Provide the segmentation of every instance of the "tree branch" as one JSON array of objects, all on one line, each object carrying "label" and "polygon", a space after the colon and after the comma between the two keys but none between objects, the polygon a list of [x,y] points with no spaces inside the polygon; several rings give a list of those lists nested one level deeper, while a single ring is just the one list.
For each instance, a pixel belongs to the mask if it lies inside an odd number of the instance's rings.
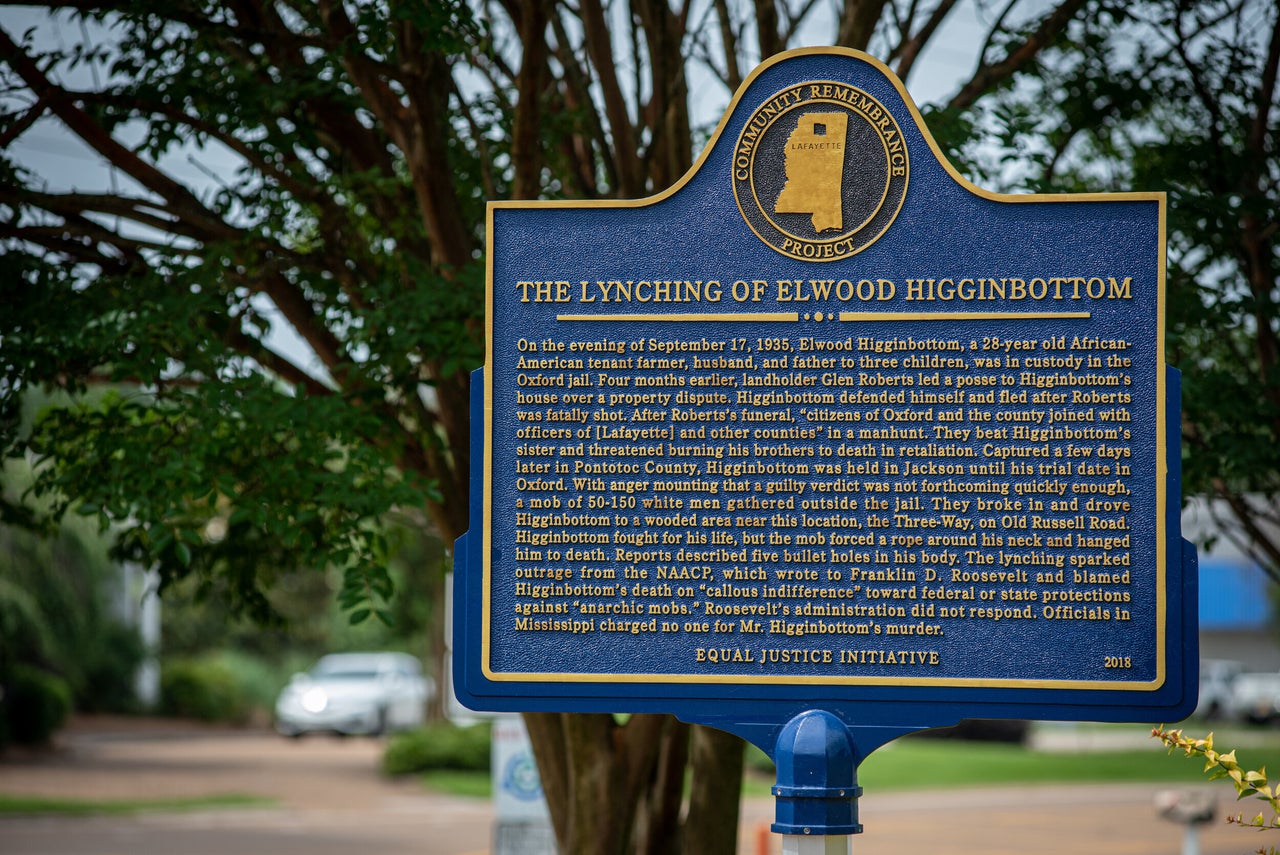
[{"label": "tree branch", "polygon": [[1268,152],[1267,141],[1271,126],[1271,112],[1275,105],[1276,97],[1277,77],[1280,72],[1280,14],[1275,19],[1270,37],[1267,56],[1256,99],[1256,109],[1247,139],[1247,148],[1259,162],[1264,162]]},{"label": "tree branch", "polygon": [[782,17],[786,20],[780,23],[779,31],[784,47],[790,44],[797,34],[805,19],[817,4],[818,0],[804,0],[803,4],[792,15],[787,3],[782,6]]},{"label": "tree branch", "polygon": [[31,107],[27,109],[19,119],[10,126],[4,134],[0,135],[0,150],[6,149],[38,120],[45,113],[49,106],[46,98],[40,96]]},{"label": "tree branch", "polygon": [[411,148],[410,133],[407,123],[409,116],[405,104],[387,84],[383,78],[385,66],[370,59],[355,47],[358,42],[356,29],[342,3],[331,0],[318,0],[318,7],[323,25],[332,37],[331,47],[340,51],[343,66],[371,109],[403,152]]},{"label": "tree branch", "polygon": [[609,147],[607,135],[591,96],[589,76],[579,61],[561,15],[553,14],[550,19],[555,39],[554,54],[563,71],[562,77],[551,85],[557,85],[566,110],[571,114],[584,116],[586,126],[585,133],[574,134],[572,140],[566,140],[564,146],[572,152],[571,159],[584,196],[594,198],[601,195],[596,173],[597,161],[595,152],[600,152],[599,164],[603,167],[605,182],[611,188],[618,187],[617,162],[608,155]]},{"label": "tree branch", "polygon": [[274,151],[282,161],[277,162],[265,156],[252,145],[229,130],[200,117],[185,112],[180,105],[172,101],[150,102],[135,96],[126,98],[113,93],[81,93],[78,97],[86,104],[95,103],[126,109],[133,118],[154,115],[164,117],[187,127],[196,133],[207,136],[217,141],[241,157],[260,174],[273,180],[295,197],[317,205],[329,199],[317,186],[304,183],[286,167],[291,166],[309,175],[304,165],[291,148],[282,147]]},{"label": "tree branch", "polygon": [[681,49],[684,39],[686,23],[681,16],[671,12],[666,0],[637,0],[635,7],[647,39],[652,93],[645,113],[651,132],[652,142],[647,153],[653,168],[649,170],[654,190],[673,185],[688,169],[692,163],[690,147],[691,134],[688,110],[688,88],[685,73],[685,58]]},{"label": "tree branch", "polygon": [[224,338],[228,346],[252,359],[272,374],[294,386],[302,386],[309,396],[330,396],[334,391],[290,361],[266,347],[260,340],[248,335],[233,324],[228,330]]},{"label": "tree branch", "polygon": [[643,196],[645,183],[642,175],[635,133],[616,72],[612,49],[612,40],[600,0],[581,0],[579,13],[583,27],[586,47],[600,87],[613,145],[604,150],[612,156],[618,181],[613,193],[622,198]]},{"label": "tree branch", "polygon": [[934,8],[928,19],[915,34],[904,40],[898,46],[898,60],[895,71],[902,80],[907,80],[917,59],[939,27],[955,6],[957,0],[942,0]]},{"label": "tree branch", "polygon": [[1050,45],[1084,6],[1087,0],[1066,0],[1051,11],[1022,43],[1007,53],[1002,61],[988,66],[981,57],[979,67],[971,78],[950,101],[949,108],[962,109],[970,106],[982,95],[992,90],[1032,62],[1039,53]]},{"label": "tree branch", "polygon": [[4,29],[0,27],[0,56],[5,56],[10,66],[64,124],[87,144],[142,185],[167,201],[176,215],[199,224],[208,234],[230,237],[234,230],[206,208],[186,187],[175,181],[116,140],[76,104],[69,92],[49,79],[25,51],[12,40]]},{"label": "tree branch", "polygon": [[448,95],[454,85],[446,59],[436,51],[425,48],[418,33],[407,22],[403,24],[405,84],[413,130],[410,145],[404,152],[433,257],[439,263],[441,274],[449,280],[470,262],[475,242],[467,222],[458,214],[462,209],[449,165],[451,129],[448,119],[449,112]]},{"label": "tree branch", "polygon": [[741,86],[744,78],[740,63],[738,40],[738,35],[734,28],[731,14],[726,0],[715,0],[714,7],[719,23],[719,31],[722,48],[725,58],[725,71],[723,80],[731,92],[736,92]]},{"label": "tree branch", "polygon": [[760,50],[760,59],[766,59],[782,51],[785,46],[779,31],[779,15],[776,7],[775,0],[755,0],[757,37]]},{"label": "tree branch", "polygon": [[[221,236],[208,233],[192,223],[178,219],[172,215],[164,216],[146,212],[147,208],[170,214],[153,200],[137,197],[107,194],[69,193],[49,193],[26,189],[20,192],[14,192],[6,188],[0,188],[0,201],[15,207],[24,205],[51,213],[64,218],[91,212],[125,219],[150,229],[199,242],[215,240]],[[175,248],[157,241],[150,241],[145,244],[154,248]]]},{"label": "tree branch", "polygon": [[1258,562],[1274,583],[1280,585],[1280,545],[1259,526],[1254,513],[1243,496],[1237,491],[1232,490],[1224,480],[1215,478],[1213,484],[1219,495],[1230,507],[1235,518],[1244,530],[1251,544],[1262,552],[1266,560]]},{"label": "tree branch", "polygon": [[[67,229],[62,227],[15,227],[0,221],[0,237],[21,241],[74,261],[74,263],[95,265],[105,271],[119,275],[126,274],[130,269],[129,254],[124,252],[120,246],[112,244],[113,248],[121,251],[121,255],[110,255],[98,249],[100,241],[87,234],[76,236],[71,235]],[[135,252],[140,247],[129,247]]]},{"label": "tree branch", "polygon": [[512,199],[536,199],[540,191],[540,178],[543,159],[540,152],[539,133],[542,117],[542,96],[548,74],[547,63],[548,46],[545,35],[548,21],[548,11],[544,0],[532,0],[526,7],[519,25],[520,39],[523,46],[521,67],[516,79],[517,99],[513,124],[511,146],[511,160],[515,172],[512,187]]},{"label": "tree branch", "polygon": [[860,50],[866,50],[888,0],[851,0],[845,4],[838,32],[836,44]]}]

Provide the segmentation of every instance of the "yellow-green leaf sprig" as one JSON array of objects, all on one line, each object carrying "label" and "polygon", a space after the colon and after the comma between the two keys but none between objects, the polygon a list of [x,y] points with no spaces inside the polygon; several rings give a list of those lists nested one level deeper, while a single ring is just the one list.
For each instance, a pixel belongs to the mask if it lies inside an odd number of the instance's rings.
[{"label": "yellow-green leaf sprig", "polygon": [[[1250,771],[1242,767],[1237,759],[1235,750],[1223,753],[1214,748],[1213,732],[1202,738],[1187,737],[1180,729],[1166,730],[1159,726],[1152,729],[1152,736],[1160,740],[1169,747],[1170,753],[1180,748],[1187,757],[1202,757],[1206,760],[1204,769],[1210,780],[1229,779],[1236,790],[1238,800],[1252,796],[1267,803],[1271,814],[1268,818],[1265,810],[1259,812],[1252,820],[1246,821],[1241,813],[1228,817],[1228,822],[1260,829],[1280,829],[1280,782],[1270,786],[1265,767]],[[1280,855],[1277,848],[1258,849],[1259,855]]]}]

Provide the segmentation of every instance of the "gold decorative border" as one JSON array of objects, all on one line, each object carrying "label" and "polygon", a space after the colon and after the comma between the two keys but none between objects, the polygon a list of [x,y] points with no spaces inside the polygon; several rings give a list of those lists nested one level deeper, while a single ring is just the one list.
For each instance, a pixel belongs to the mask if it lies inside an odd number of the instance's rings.
[{"label": "gold decorative border", "polygon": [[[1166,384],[1164,363],[1166,295],[1166,194],[1162,192],[1131,192],[1071,194],[1003,194],[978,187],[961,175],[943,154],[902,81],[881,61],[860,51],[843,48],[802,48],[781,53],[761,63],[745,80],[731,99],[716,129],[688,172],[667,190],[646,198],[635,200],[490,201],[486,208],[486,327],[484,387],[484,486],[482,540],[482,591],[481,668],[485,677],[492,682],[617,683],[845,686],[902,686],[906,687],[1068,689],[1149,692],[1161,689],[1166,682],[1167,586],[1167,533]],[[1156,359],[1156,478],[1156,677],[1146,682],[1071,680],[807,676],[658,674],[600,674],[497,672],[490,667],[491,655],[492,494],[493,370],[494,271],[493,266],[494,211],[506,209],[622,209],[650,207],[670,198],[690,183],[718,144],[731,116],[757,78],[772,66],[801,56],[845,56],[873,66],[896,88],[922,136],[944,170],[960,187],[985,200],[1010,203],[1155,202],[1158,207],[1157,311]]]}]

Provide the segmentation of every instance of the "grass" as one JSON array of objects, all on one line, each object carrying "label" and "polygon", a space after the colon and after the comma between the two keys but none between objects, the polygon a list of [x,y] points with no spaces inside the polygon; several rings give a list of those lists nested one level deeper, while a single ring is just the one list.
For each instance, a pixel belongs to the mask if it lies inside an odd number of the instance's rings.
[{"label": "grass", "polygon": [[[867,792],[1047,784],[1129,783],[1194,784],[1206,781],[1202,761],[1170,754],[1153,739],[1150,747],[1074,752],[1044,752],[1008,744],[905,738],[874,752],[858,769],[858,783]],[[423,774],[420,779],[426,788],[451,795],[486,798],[492,793],[487,772],[436,771]],[[1251,768],[1280,768],[1280,745],[1270,747],[1242,748],[1237,752],[1241,762]],[[774,774],[757,769],[758,763],[749,763],[744,785],[744,796],[769,796]],[[1220,745],[1233,744],[1222,738]]]},{"label": "grass", "polygon": [[[1125,783],[1193,784],[1207,782],[1203,760],[1185,758],[1179,751],[1172,755],[1153,739],[1151,747],[1067,752],[1036,751],[1008,744],[906,738],[897,741],[873,753],[858,769],[858,784],[868,793],[901,790],[1048,784]],[[1280,768],[1280,745],[1242,748],[1237,752],[1240,762],[1250,769]],[[749,795],[768,795],[773,773],[752,772],[743,791]],[[1219,743],[1226,750],[1232,743],[1223,738]]]},{"label": "grass", "polygon": [[[1105,783],[1157,782],[1165,784],[1204,782],[1203,761],[1170,755],[1163,749],[1128,749],[1083,753],[1033,752],[1016,746],[978,743],[927,743],[922,740],[910,740],[875,753],[860,767],[858,783],[869,791],[971,786],[992,786],[1018,784]],[[1242,752],[1241,759],[1253,768],[1264,765],[1280,768],[1280,749]]]},{"label": "grass", "polygon": [[420,779],[424,786],[431,790],[450,795],[480,798],[490,798],[492,791],[490,773],[477,771],[437,770],[421,774]]},{"label": "grass", "polygon": [[0,815],[59,815],[63,816],[120,815],[154,812],[181,812],[198,810],[252,807],[256,808],[276,806],[276,800],[247,794],[228,794],[188,798],[156,799],[81,799],[0,794]]},{"label": "grass", "polygon": [[[1123,748],[1062,751],[1042,751],[1011,744],[908,738],[900,739],[874,752],[858,769],[858,784],[868,792],[1048,784],[1147,783],[1176,786],[1207,782],[1202,760],[1188,759],[1179,752],[1171,754],[1154,739],[1143,744],[1146,728],[1141,725],[1091,725],[1083,732],[1136,734],[1140,739]],[[1238,759],[1247,769],[1280,768],[1280,734],[1267,730],[1219,727],[1216,742],[1224,751],[1238,746]],[[424,786],[439,793],[487,799],[491,793],[489,777],[486,772],[435,771],[420,776]],[[751,747],[743,791],[746,796],[769,796],[774,777],[766,757]],[[1201,736],[1215,728],[1192,723],[1188,732]]]}]

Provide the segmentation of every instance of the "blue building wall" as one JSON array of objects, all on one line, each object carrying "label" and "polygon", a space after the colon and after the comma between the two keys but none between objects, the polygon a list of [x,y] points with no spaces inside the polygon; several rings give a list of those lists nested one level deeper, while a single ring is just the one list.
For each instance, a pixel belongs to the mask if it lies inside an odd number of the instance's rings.
[{"label": "blue building wall", "polygon": [[1254,563],[1241,556],[1216,557],[1202,552],[1199,565],[1200,581],[1199,619],[1201,632],[1210,631],[1245,632],[1266,630],[1271,624],[1274,612],[1274,599],[1267,576]]}]

